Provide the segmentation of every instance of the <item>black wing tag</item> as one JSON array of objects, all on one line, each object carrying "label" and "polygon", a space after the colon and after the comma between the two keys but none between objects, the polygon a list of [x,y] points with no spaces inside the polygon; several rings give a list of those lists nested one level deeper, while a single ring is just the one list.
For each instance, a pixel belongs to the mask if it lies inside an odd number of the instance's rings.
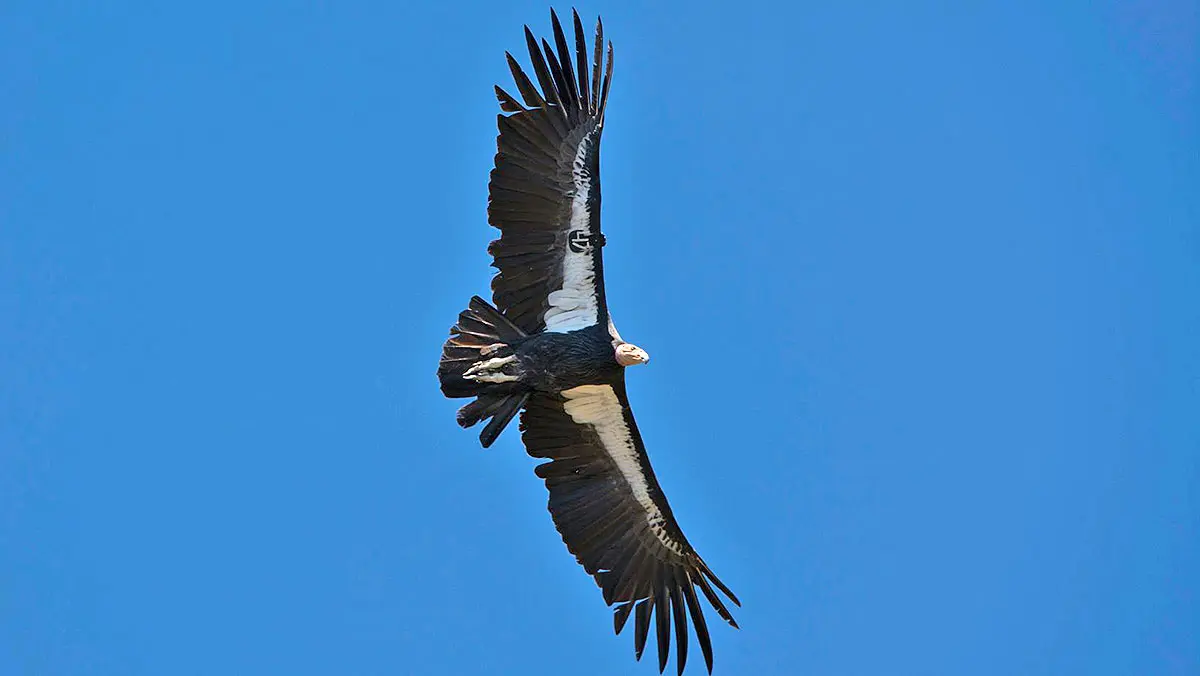
[{"label": "black wing tag", "polygon": [[592,248],[593,245],[604,246],[606,242],[603,234],[591,235],[587,234],[584,230],[571,230],[568,236],[568,245],[570,250],[575,253],[584,253]]}]

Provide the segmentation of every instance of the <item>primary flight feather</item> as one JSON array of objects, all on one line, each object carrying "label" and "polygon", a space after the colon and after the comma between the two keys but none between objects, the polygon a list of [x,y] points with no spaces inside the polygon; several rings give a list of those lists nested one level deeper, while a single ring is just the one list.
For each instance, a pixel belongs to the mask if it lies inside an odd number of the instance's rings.
[{"label": "primary flight feather", "polygon": [[650,361],[646,352],[621,338],[611,321],[604,294],[600,216],[599,148],[612,73],[613,51],[598,20],[590,51],[578,14],[573,12],[574,50],[570,48],[557,16],[551,11],[554,46],[524,29],[535,82],[527,76],[511,53],[506,55],[521,100],[496,86],[499,103],[497,152],[489,186],[488,222],[502,233],[488,248],[498,271],[491,284],[494,306],[474,296],[444,344],[438,371],[442,392],[450,398],[475,398],[458,411],[457,422],[465,428],[487,420],[479,439],[487,448],[519,411],[521,435],[530,456],[549,460],[535,468],[549,490],[549,511],[568,549],[600,586],[605,603],[614,607],[614,626],[618,635],[633,615],[635,654],[640,659],[654,618],[660,673],[667,663],[674,625],[677,671],[682,675],[687,657],[689,617],[710,674],[713,662],[711,640],[697,590],[727,623],[737,626],[721,595],[738,604],[732,592],[717,578],[684,537],[654,475],[626,395],[625,368]]}]

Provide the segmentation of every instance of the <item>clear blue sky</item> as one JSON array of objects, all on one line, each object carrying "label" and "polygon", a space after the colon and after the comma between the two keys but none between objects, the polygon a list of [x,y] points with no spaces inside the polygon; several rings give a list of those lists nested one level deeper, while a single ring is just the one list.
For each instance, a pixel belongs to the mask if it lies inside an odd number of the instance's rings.
[{"label": "clear blue sky", "polygon": [[[982,2],[581,4],[588,21],[602,11],[617,57],[603,156],[608,297],[623,334],[655,357],[630,377],[630,395],[660,480],[687,535],[743,602],[740,632],[713,624],[717,674],[1123,675],[1200,673],[1200,30],[1195,2]],[[0,674],[379,674],[655,674],[651,661],[633,664],[631,636],[614,637],[599,592],[566,551],[545,510],[546,494],[512,429],[488,452],[453,422],[457,403],[441,398],[434,375],[441,340],[470,295],[488,291],[486,185],[495,145],[493,84],[509,82],[502,53],[523,49],[522,24],[549,31],[547,4],[479,3],[6,3],[0,15]]]}]

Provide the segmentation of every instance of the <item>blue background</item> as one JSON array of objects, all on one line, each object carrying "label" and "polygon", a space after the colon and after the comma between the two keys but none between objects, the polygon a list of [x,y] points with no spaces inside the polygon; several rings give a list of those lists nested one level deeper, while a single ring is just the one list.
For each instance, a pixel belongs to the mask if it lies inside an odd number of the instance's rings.
[{"label": "blue background", "polygon": [[[660,479],[690,540],[743,600],[740,632],[712,623],[718,674],[1200,674],[1200,165],[1196,3],[1142,2],[654,3],[581,6],[588,23],[602,10],[617,58],[602,164],[610,303],[623,334],[655,356],[630,376],[630,395]],[[522,23],[549,34],[545,3],[14,3],[0,12],[0,674],[654,674],[653,660],[633,663],[631,636],[612,637],[610,614],[551,526],[542,488],[512,429],[488,452],[453,423],[456,404],[439,396],[434,373],[441,340],[470,295],[488,290],[486,181],[494,150],[494,83],[509,83],[503,52],[523,50]]]}]

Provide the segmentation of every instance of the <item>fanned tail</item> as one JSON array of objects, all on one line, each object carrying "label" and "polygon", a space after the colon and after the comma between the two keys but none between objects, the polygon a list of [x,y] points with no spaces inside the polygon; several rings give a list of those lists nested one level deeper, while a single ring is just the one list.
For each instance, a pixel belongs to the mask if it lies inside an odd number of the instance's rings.
[{"label": "fanned tail", "polygon": [[525,333],[479,296],[474,296],[451,330],[451,336],[444,344],[437,374],[444,395],[451,398],[477,397],[457,412],[457,423],[465,428],[491,418],[479,436],[483,447],[489,447],[524,404],[528,396],[515,372],[517,366],[512,343],[526,337]]}]

